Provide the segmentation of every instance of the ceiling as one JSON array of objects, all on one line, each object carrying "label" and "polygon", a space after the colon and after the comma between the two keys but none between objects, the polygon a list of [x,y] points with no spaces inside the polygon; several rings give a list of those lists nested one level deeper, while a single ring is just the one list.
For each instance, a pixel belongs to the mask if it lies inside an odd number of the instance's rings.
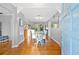
[{"label": "ceiling", "polygon": [[59,3],[16,3],[12,5],[16,6],[18,11],[17,10],[18,13],[21,12],[23,13],[26,19],[25,20],[25,21],[30,22],[49,22],[47,21],[52,20],[56,22],[59,20],[53,18],[53,16],[56,16],[57,14],[58,12],[58,14],[61,13],[61,4]]}]

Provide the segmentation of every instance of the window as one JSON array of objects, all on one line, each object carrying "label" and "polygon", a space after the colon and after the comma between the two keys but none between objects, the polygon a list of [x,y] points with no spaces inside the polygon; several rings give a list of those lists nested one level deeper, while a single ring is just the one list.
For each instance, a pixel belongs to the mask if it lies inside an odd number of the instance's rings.
[{"label": "window", "polygon": [[19,19],[19,26],[23,26],[23,22],[22,19]]},{"label": "window", "polygon": [[51,26],[51,28],[58,28],[58,24],[54,23],[52,23]]}]

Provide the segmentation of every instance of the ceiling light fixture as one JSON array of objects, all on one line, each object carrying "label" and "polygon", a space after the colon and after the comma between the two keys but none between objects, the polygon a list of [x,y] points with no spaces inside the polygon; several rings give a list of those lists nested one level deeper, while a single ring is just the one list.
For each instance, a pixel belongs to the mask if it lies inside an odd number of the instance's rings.
[{"label": "ceiling light fixture", "polygon": [[38,20],[45,18],[39,15],[38,14],[35,18],[36,19],[40,19]]}]

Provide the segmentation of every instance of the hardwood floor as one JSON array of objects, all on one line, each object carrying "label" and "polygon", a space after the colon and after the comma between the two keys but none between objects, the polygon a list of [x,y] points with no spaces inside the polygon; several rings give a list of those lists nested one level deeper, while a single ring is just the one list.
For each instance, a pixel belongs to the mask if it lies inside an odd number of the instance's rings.
[{"label": "hardwood floor", "polygon": [[[60,55],[61,53],[61,48],[55,41],[51,39],[47,36],[48,40],[47,38],[47,43],[43,46],[37,46],[37,44],[33,44],[31,40],[31,42],[29,46],[28,45],[27,38],[28,40],[27,33],[28,35],[27,31],[24,31],[24,35],[25,39],[24,42],[23,42],[16,48],[9,48],[8,51],[7,51],[4,53],[2,54],[9,55]],[[10,44],[11,44],[11,43],[10,42]]]},{"label": "hardwood floor", "polygon": [[11,47],[11,41],[9,40],[4,41],[6,42],[0,42],[0,55],[3,54],[7,53]]}]

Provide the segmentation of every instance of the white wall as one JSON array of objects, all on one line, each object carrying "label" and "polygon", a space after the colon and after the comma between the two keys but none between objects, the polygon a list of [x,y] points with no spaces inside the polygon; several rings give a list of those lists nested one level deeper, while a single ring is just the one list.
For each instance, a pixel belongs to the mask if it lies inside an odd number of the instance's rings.
[{"label": "white wall", "polygon": [[59,28],[52,28],[51,31],[51,38],[56,41],[60,46],[61,44],[61,33]]},{"label": "white wall", "polygon": [[52,21],[48,22],[48,36],[51,38],[61,46],[61,32],[59,28],[51,28],[51,22]]},{"label": "white wall", "polygon": [[2,24],[2,36],[4,36],[8,35],[10,39],[11,37],[11,21],[12,17],[9,15],[0,15],[0,21]]},{"label": "white wall", "polygon": [[51,37],[51,22],[48,22],[48,36]]},{"label": "white wall", "polygon": [[[24,41],[24,22],[25,18],[23,14],[20,12],[18,14],[18,30],[19,34],[18,32],[19,37],[17,46]],[[22,22],[22,26],[19,26],[19,22],[21,18]]]},{"label": "white wall", "polygon": [[[4,14],[11,14],[12,15],[12,19],[10,19],[11,21],[11,35],[12,43],[12,47],[16,47],[16,46],[18,43],[18,26],[17,13],[17,8],[13,5],[10,3],[1,3],[0,6],[0,12],[2,12]],[[6,33],[5,31],[4,33]],[[6,26],[6,23],[5,24]],[[4,24],[3,23],[3,25],[4,25]]]}]

